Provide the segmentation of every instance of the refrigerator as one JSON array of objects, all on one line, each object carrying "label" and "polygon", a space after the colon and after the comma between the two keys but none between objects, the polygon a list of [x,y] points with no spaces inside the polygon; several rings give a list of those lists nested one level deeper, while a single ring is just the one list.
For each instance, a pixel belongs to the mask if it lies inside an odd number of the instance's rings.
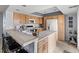
[{"label": "refrigerator", "polygon": [[48,19],[47,22],[47,30],[52,31],[57,31],[58,33],[58,26],[57,19]]}]

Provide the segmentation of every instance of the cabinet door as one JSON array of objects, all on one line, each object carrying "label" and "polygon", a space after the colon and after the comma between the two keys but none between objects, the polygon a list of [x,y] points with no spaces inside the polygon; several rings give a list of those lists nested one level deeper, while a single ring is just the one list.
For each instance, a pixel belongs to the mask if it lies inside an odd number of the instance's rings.
[{"label": "cabinet door", "polygon": [[35,19],[35,23],[39,24],[39,18],[37,16]]},{"label": "cabinet door", "polygon": [[41,41],[38,42],[38,53],[47,53],[48,51],[48,37],[45,38]]},{"label": "cabinet door", "polygon": [[41,18],[39,18],[39,24],[43,24],[43,19]]},{"label": "cabinet door", "polygon": [[14,23],[19,24],[17,23],[21,24],[25,24],[26,20],[25,21],[26,17],[26,16],[22,14],[16,13],[14,13],[13,16]]},{"label": "cabinet door", "polygon": [[26,16],[22,14],[20,14],[20,22],[21,24],[25,24],[26,22]]},{"label": "cabinet door", "polygon": [[58,39],[60,40],[64,40],[64,15],[59,15],[58,18]]},{"label": "cabinet door", "polygon": [[25,22],[28,23],[29,23],[29,16],[27,14],[26,17]]},{"label": "cabinet door", "polygon": [[14,25],[20,24],[20,14],[16,13],[13,13],[13,21]]}]

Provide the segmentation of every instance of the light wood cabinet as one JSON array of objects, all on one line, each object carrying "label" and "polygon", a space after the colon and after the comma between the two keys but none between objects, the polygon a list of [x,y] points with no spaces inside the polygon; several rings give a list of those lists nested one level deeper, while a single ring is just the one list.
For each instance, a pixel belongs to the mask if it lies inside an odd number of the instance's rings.
[{"label": "light wood cabinet", "polygon": [[64,15],[58,15],[58,39],[60,40],[64,40],[64,34],[65,36],[64,32],[65,28],[64,30],[65,23],[64,25]]},{"label": "light wood cabinet", "polygon": [[27,14],[26,17],[25,22],[28,23],[29,23],[29,16]]},{"label": "light wood cabinet", "polygon": [[25,21],[26,17],[26,16],[22,14],[17,13],[13,13],[13,18],[14,24],[17,23],[21,24],[25,24],[26,20]]},{"label": "light wood cabinet", "polygon": [[[39,53],[53,53],[56,47],[56,42],[58,39],[58,37],[57,32],[55,32],[43,38],[38,41],[38,45],[36,46],[38,46],[37,51]],[[41,40],[41,41],[40,42],[40,40]]]},{"label": "light wood cabinet", "polygon": [[34,16],[26,15],[14,12],[13,15],[13,19],[14,23],[24,24],[29,22],[29,19],[34,19],[35,21],[35,23],[39,24],[43,24],[43,20],[42,17],[38,17]]},{"label": "light wood cabinet", "polygon": [[19,24],[20,24],[20,14],[16,13],[13,13],[13,21],[14,25]]},{"label": "light wood cabinet", "polygon": [[39,41],[38,44],[38,53],[47,53],[48,51],[48,37],[44,38],[42,39],[44,40]]},{"label": "light wood cabinet", "polygon": [[57,16],[45,16],[44,19],[57,19]]},{"label": "light wood cabinet", "polygon": [[39,24],[39,18],[37,16],[35,19],[35,23],[38,24]]},{"label": "light wood cabinet", "polygon": [[39,24],[43,24],[43,19],[41,18],[39,18]]},{"label": "light wood cabinet", "polygon": [[39,24],[43,24],[43,19],[40,17],[39,17],[35,19],[36,23]]},{"label": "light wood cabinet", "polygon": [[25,24],[26,22],[26,16],[22,14],[20,14],[20,22],[21,24]]},{"label": "light wood cabinet", "polygon": [[20,20],[20,14],[18,13],[13,13],[13,19],[16,20]]}]

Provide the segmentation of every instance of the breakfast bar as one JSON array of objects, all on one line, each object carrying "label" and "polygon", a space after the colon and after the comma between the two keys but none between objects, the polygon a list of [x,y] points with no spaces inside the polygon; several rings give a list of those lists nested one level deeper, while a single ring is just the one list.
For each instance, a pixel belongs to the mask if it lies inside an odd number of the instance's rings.
[{"label": "breakfast bar", "polygon": [[[6,30],[6,33],[10,36],[19,44],[26,50],[30,50],[30,53],[48,53],[46,52],[50,53],[48,52],[52,53],[56,46],[57,36],[57,32],[53,31],[52,32],[48,30],[41,32],[40,32],[38,36],[29,35],[19,31],[13,29],[11,30]],[[29,47],[29,48],[28,49],[28,47]],[[31,50],[32,50],[32,51],[31,52]]]}]

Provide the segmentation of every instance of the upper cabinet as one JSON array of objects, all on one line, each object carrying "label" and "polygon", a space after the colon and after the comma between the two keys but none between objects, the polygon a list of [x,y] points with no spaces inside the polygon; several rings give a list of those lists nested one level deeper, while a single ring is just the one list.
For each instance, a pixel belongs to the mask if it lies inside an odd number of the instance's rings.
[{"label": "upper cabinet", "polygon": [[57,15],[55,16],[45,16],[44,19],[57,19]]},{"label": "upper cabinet", "polygon": [[14,25],[20,24],[20,14],[16,13],[13,13],[13,21]]},{"label": "upper cabinet", "polygon": [[35,22],[38,24],[43,24],[43,20],[42,17],[36,17]]},{"label": "upper cabinet", "polygon": [[22,14],[17,13],[13,13],[13,20],[15,25],[15,23],[20,24],[24,24],[26,21],[26,16]]},{"label": "upper cabinet", "polygon": [[18,13],[13,13],[13,20],[20,20],[20,17]]},{"label": "upper cabinet", "polygon": [[26,22],[26,16],[22,14],[20,14],[20,22],[21,24],[25,24]]},{"label": "upper cabinet", "polygon": [[43,20],[42,17],[31,16],[18,13],[13,13],[13,18],[14,24],[22,24],[29,23],[30,18],[31,19],[35,20],[35,23],[38,24],[43,24]]},{"label": "upper cabinet", "polygon": [[43,24],[43,18],[40,17],[39,20],[39,24]]},{"label": "upper cabinet", "polygon": [[35,23],[38,24],[39,24],[39,17],[35,17]]},{"label": "upper cabinet", "polygon": [[28,23],[29,21],[29,16],[27,14],[26,17],[25,22]]}]

